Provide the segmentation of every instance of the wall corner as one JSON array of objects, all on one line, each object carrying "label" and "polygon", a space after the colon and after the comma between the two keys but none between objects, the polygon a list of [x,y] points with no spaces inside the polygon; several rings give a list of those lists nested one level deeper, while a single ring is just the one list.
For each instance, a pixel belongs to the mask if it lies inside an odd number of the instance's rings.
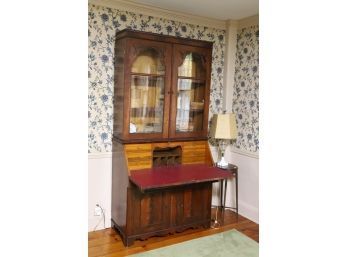
[{"label": "wall corner", "polygon": [[226,45],[225,49],[224,74],[224,80],[223,87],[224,85],[223,109],[227,112],[232,112],[232,104],[234,88],[235,67],[236,61],[237,39],[238,22],[234,20],[227,20],[226,23]]}]

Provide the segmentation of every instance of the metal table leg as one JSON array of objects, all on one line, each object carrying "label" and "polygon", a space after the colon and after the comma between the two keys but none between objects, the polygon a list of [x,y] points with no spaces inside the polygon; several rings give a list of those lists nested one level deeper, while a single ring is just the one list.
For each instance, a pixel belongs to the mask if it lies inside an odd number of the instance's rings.
[{"label": "metal table leg", "polygon": [[235,182],[236,198],[236,212],[238,216],[238,171],[236,171],[235,174]]},{"label": "metal table leg", "polygon": [[225,179],[224,182],[225,182],[224,187],[224,201],[223,208],[225,211],[226,202],[226,198],[227,184],[227,179]]}]

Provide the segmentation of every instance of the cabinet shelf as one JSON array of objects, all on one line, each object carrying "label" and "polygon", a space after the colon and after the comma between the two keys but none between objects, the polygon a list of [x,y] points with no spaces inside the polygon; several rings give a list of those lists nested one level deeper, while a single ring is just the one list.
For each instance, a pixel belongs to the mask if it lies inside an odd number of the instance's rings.
[{"label": "cabinet shelf", "polygon": [[203,109],[190,109],[190,112],[197,113],[202,113],[203,111]]},{"label": "cabinet shelf", "polygon": [[205,83],[206,80],[203,78],[190,77],[182,76],[178,76],[178,80],[183,79],[191,80],[192,82]]},{"label": "cabinet shelf", "polygon": [[134,76],[140,76],[155,77],[165,77],[165,76],[164,74],[160,74],[146,73],[137,73],[131,72],[131,75]]},{"label": "cabinet shelf", "polygon": [[132,77],[131,86],[133,88],[139,88],[143,87],[143,89],[145,89],[149,87],[153,88],[157,88],[159,89],[163,87],[164,83],[164,76],[155,76],[151,75],[147,76],[143,75],[133,75],[132,73]]},{"label": "cabinet shelf", "polygon": [[182,109],[176,109],[179,111],[189,111],[190,113],[194,113],[192,112],[196,113],[203,112],[203,109],[188,109],[190,110]]},{"label": "cabinet shelf", "polygon": [[142,106],[144,107],[140,106],[142,107],[131,107],[132,110],[137,110],[141,109],[142,110],[144,109],[148,111],[156,111],[161,108],[157,107],[149,106]]}]

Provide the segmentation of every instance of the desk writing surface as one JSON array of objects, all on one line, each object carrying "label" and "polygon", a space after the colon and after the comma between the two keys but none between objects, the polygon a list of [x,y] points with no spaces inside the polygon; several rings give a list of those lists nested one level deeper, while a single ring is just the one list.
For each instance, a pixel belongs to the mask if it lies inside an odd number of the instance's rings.
[{"label": "desk writing surface", "polygon": [[139,189],[143,191],[149,189],[153,189],[174,186],[189,184],[200,183],[204,182],[215,181],[228,178],[232,176],[230,172],[221,169],[216,167],[205,165],[207,164],[191,164],[189,165],[182,165],[162,167],[150,168],[151,169],[134,170],[129,177],[130,181],[132,181]]}]

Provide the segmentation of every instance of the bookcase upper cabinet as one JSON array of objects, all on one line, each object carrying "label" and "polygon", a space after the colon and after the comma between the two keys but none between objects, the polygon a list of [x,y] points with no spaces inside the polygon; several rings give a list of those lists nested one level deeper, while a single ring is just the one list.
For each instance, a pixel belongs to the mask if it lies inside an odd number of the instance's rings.
[{"label": "bookcase upper cabinet", "polygon": [[212,42],[187,39],[129,30],[123,30],[116,34],[115,54],[114,121],[114,139],[122,143],[154,141],[200,140],[207,138],[208,117],[211,73]]}]

